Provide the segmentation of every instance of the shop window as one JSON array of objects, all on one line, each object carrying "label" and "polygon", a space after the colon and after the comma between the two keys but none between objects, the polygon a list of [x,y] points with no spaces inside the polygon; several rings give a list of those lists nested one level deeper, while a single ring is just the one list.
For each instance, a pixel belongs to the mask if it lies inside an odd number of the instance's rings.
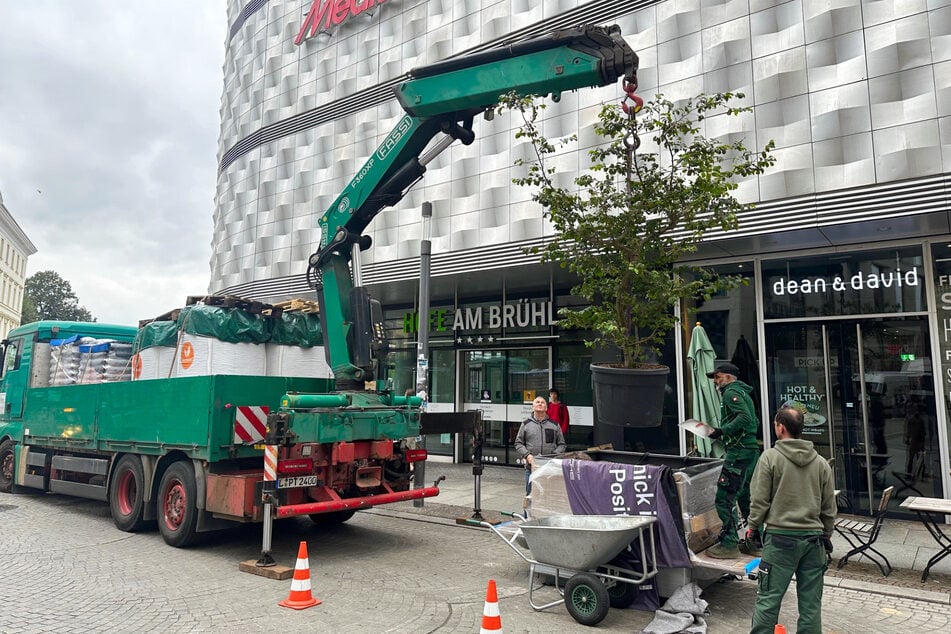
[{"label": "shop window", "polygon": [[766,261],[762,265],[762,276],[765,318],[816,317],[927,311],[922,252],[919,246],[883,250],[825,254],[802,258]]}]

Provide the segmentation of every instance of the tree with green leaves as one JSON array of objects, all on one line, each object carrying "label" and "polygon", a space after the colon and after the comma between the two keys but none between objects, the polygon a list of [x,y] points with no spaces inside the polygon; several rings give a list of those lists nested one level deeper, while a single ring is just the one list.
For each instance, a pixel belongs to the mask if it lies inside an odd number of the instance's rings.
[{"label": "tree with green leaves", "polygon": [[555,159],[578,140],[575,135],[553,141],[543,136],[540,114],[547,105],[532,97],[503,96],[499,110],[521,113],[522,120],[515,137],[529,140],[535,151],[534,160],[517,160],[516,166],[526,168],[527,175],[513,179],[516,184],[533,189],[532,199],[541,204],[556,233],[548,244],[531,249],[545,261],[558,263],[578,276],[572,294],[587,301],[586,306],[563,308],[559,313],[561,327],[586,328],[595,334],[589,345],[615,345],[623,355],[618,367],[632,368],[656,364],[660,344],[677,323],[677,303],[688,298],[706,298],[744,283],[738,276],[717,276],[713,271],[683,263],[710,231],[731,231],[738,226],[737,214],[751,207],[732,196],[740,180],[763,173],[774,161],[771,141],[760,151],[747,149],[741,141],[723,142],[703,136],[702,122],[715,116],[735,117],[750,109],[732,105],[742,94],[720,93],[673,102],[658,95],[641,109],[612,104],[602,107],[595,130],[598,140],[589,153],[589,167],[568,182],[555,170]]},{"label": "tree with green leaves", "polygon": [[90,322],[95,320],[87,309],[79,304],[78,300],[69,282],[65,280],[56,272],[48,270],[38,272],[28,278],[25,283],[21,322],[23,324],[44,320],[79,321]]}]

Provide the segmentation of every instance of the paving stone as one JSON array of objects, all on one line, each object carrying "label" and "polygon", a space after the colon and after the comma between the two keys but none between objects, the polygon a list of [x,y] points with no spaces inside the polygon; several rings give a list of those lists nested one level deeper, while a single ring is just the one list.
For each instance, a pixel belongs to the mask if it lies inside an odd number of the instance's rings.
[{"label": "paving stone", "polygon": [[[156,531],[130,534],[116,530],[103,503],[55,496],[0,495],[0,504],[16,507],[2,512],[0,551],[6,566],[0,580],[0,632],[286,632],[311,631],[474,632],[480,627],[487,581],[496,579],[503,625],[509,632],[593,632],[573,621],[563,606],[534,612],[528,602],[528,566],[488,530],[456,525],[453,517],[472,508],[465,480],[454,489],[461,507],[428,501],[423,509],[398,505],[359,513],[345,525],[320,530],[305,518],[276,522],[273,549],[277,562],[293,567],[300,541],[307,541],[313,594],[324,603],[299,612],[276,605],[288,596],[290,584],[237,572],[237,563],[260,555],[261,526],[248,526],[219,533],[195,548],[176,549],[166,546]],[[871,581],[866,585],[847,587],[846,577],[830,575],[823,606],[824,629],[833,632],[937,632],[951,629],[948,604],[934,584],[919,584],[919,595]],[[711,633],[747,631],[755,601],[755,584],[745,580],[712,584],[703,594],[712,607],[706,619]],[[653,613],[613,609],[597,631],[609,633],[639,631],[653,619]],[[507,487],[499,498],[521,503],[518,472],[484,478],[483,486]],[[794,586],[785,599],[781,615],[786,626],[794,626],[797,613]],[[846,569],[863,572],[866,565],[850,562]]]}]

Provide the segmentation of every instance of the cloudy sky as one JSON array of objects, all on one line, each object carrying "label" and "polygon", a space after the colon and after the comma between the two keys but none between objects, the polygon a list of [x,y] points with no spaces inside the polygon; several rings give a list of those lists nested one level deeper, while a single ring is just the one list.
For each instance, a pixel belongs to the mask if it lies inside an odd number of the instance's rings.
[{"label": "cloudy sky", "polygon": [[0,14],[0,188],[5,205],[39,251],[28,259],[27,275],[53,269],[70,283],[79,300],[100,322],[133,324],[183,305],[187,296],[207,293],[216,177],[216,159],[226,20],[226,0],[165,0],[154,2],[33,0],[1,3]]}]

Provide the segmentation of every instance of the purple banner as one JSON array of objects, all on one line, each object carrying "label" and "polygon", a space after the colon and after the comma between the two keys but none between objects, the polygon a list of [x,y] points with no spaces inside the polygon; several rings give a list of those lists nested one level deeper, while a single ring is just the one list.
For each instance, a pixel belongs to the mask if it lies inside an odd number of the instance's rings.
[{"label": "purple banner", "polygon": [[658,568],[691,567],[689,554],[680,526],[674,519],[670,503],[664,493],[664,479],[671,479],[670,470],[667,466],[644,465],[628,465],[599,461],[563,460],[563,474],[572,513],[578,515],[610,515],[653,516],[657,518],[653,531],[656,542]]}]

